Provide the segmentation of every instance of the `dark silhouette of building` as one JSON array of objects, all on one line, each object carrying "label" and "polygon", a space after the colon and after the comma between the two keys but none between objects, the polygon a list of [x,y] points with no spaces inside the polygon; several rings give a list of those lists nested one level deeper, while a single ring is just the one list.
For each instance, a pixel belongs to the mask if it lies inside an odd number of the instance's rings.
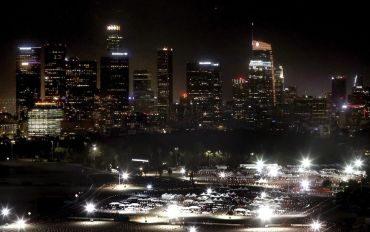
[{"label": "dark silhouette of building", "polygon": [[187,92],[190,102],[195,109],[196,115],[198,122],[199,127],[212,127],[220,125],[222,122],[221,114],[222,102],[222,89],[220,77],[219,63],[207,62],[189,63],[187,64],[186,81],[187,88]]},{"label": "dark silhouette of building", "polygon": [[154,93],[152,89],[152,77],[147,70],[134,70],[133,75],[133,88],[134,102],[134,106],[135,112],[139,112],[147,114],[151,114],[155,113],[155,106],[156,102],[154,97]]},{"label": "dark silhouette of building", "polygon": [[169,114],[170,108],[173,102],[173,49],[165,47],[157,50],[157,83],[158,89],[157,93],[158,97],[158,110],[160,115],[163,119],[167,118]]},{"label": "dark silhouette of building", "polygon": [[45,95],[45,99],[50,100],[57,100],[61,99],[65,97],[66,79],[66,60],[65,62],[66,54],[66,49],[67,49],[65,44],[46,44],[44,47],[44,71],[43,73],[44,77]]},{"label": "dark silhouette of building", "polygon": [[97,85],[97,61],[81,61],[76,57],[68,59],[66,63],[66,91],[67,93],[66,98],[65,115],[66,119],[74,121],[84,120],[88,120],[92,119],[94,108],[94,98],[96,93]]}]

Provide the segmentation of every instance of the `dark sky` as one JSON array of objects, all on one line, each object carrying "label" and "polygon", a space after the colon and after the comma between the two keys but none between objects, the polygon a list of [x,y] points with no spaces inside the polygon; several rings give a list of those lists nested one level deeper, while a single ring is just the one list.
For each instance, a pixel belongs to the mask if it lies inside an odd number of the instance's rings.
[{"label": "dark sky", "polygon": [[112,23],[119,23],[123,32],[123,47],[129,52],[131,59],[131,70],[148,68],[155,76],[156,48],[167,44],[174,48],[174,74],[176,95],[185,89],[185,62],[204,59],[220,62],[224,83],[224,92],[227,99],[231,96],[231,79],[237,75],[246,73],[248,65],[248,57],[251,34],[250,23],[255,21],[254,38],[272,43],[275,61],[284,66],[287,85],[296,85],[300,93],[304,93],[318,95],[330,89],[330,74],[345,74],[352,78],[358,72],[370,77],[370,57],[369,12],[364,3],[353,1],[342,3],[335,1],[299,1],[195,0],[123,0],[119,1],[99,0],[92,1],[82,0],[66,1],[57,0],[53,1],[13,1],[2,6],[0,12],[1,39],[0,80],[0,98],[15,98],[15,50],[17,45],[40,45],[46,42],[66,42],[68,46],[68,54],[77,56],[83,59],[98,59],[105,51],[105,25]]}]

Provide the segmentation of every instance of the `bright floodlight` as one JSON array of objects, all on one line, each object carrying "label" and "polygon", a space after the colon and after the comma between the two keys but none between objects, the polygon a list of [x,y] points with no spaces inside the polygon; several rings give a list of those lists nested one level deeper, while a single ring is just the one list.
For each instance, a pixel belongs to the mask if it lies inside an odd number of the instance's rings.
[{"label": "bright floodlight", "polygon": [[186,171],[183,167],[180,172],[182,172],[180,173],[184,175]]},{"label": "bright floodlight", "polygon": [[351,165],[347,165],[345,168],[344,172],[347,174],[352,174],[354,170],[353,171],[353,166]]},{"label": "bright floodlight", "polygon": [[260,160],[257,160],[256,165],[258,173],[259,172],[261,172],[264,166],[264,161],[262,159],[258,159]]},{"label": "bright floodlight", "polygon": [[273,210],[268,206],[261,206],[258,210],[258,218],[262,220],[262,221],[266,221],[270,220],[273,215]]},{"label": "bright floodlight", "polygon": [[322,224],[318,221],[313,221],[310,226],[313,231],[320,231],[320,230],[322,226]]},{"label": "bright floodlight", "polygon": [[356,159],[354,162],[354,164],[356,168],[360,168],[363,164],[363,161],[360,159]]},{"label": "bright floodlight", "polygon": [[212,189],[210,188],[207,189],[207,193],[209,196],[212,192]]},{"label": "bright floodlight", "polygon": [[309,168],[311,165],[311,160],[308,158],[303,158],[303,160],[301,162],[302,167],[305,168]]},{"label": "bright floodlight", "polygon": [[10,211],[9,209],[5,207],[5,208],[2,209],[1,213],[3,217],[7,217],[9,215]]},{"label": "bright floodlight", "polygon": [[261,198],[265,198],[267,196],[266,192],[262,192],[261,194]]},{"label": "bright floodlight", "polygon": [[308,191],[310,186],[310,184],[308,180],[302,180],[301,183],[301,187],[304,191]]},{"label": "bright floodlight", "polygon": [[16,227],[20,230],[25,228],[26,224],[26,222],[23,218],[19,218],[15,223]]},{"label": "bright floodlight", "polygon": [[150,190],[154,187],[150,184],[149,184],[145,187],[149,190]]},{"label": "bright floodlight", "polygon": [[95,205],[92,203],[87,203],[85,207],[85,209],[87,212],[88,213],[93,213],[95,210]]},{"label": "bright floodlight", "polygon": [[176,218],[178,217],[180,213],[180,209],[178,205],[169,205],[167,209],[167,216],[170,218]]},{"label": "bright floodlight", "polygon": [[197,232],[197,229],[193,226],[189,228],[189,232]]},{"label": "bright floodlight", "polygon": [[126,172],[122,173],[122,178],[123,180],[127,180],[129,176],[130,175]]},{"label": "bright floodlight", "polygon": [[227,175],[223,172],[222,172],[219,174],[220,178],[225,178],[226,176]]}]

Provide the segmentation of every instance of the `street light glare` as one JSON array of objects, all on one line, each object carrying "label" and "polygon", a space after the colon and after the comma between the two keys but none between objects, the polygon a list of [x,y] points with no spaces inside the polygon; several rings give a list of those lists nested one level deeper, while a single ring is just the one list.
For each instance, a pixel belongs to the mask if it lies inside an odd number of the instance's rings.
[{"label": "street light glare", "polygon": [[258,159],[260,160],[257,160],[256,164],[257,168],[257,171],[260,172],[261,172],[264,166],[264,161],[262,159]]},{"label": "street light glare", "polygon": [[344,172],[347,174],[352,174],[354,170],[353,171],[353,166],[351,165],[347,165],[345,168]]},{"label": "street light glare", "polygon": [[186,171],[183,167],[181,170],[181,174],[185,174]]},{"label": "street light glare", "polygon": [[8,208],[3,208],[1,212],[1,213],[3,217],[7,217],[9,215],[10,211]]},{"label": "street light glare", "polygon": [[301,186],[304,191],[308,191],[310,186],[310,184],[308,180],[302,180],[301,182]]},{"label": "street light glare", "polygon": [[130,175],[126,172],[125,172],[123,173],[122,174],[122,179],[127,180],[129,176]]},{"label": "street light glare", "polygon": [[197,232],[197,229],[193,226],[189,228],[189,232]]},{"label": "street light glare", "polygon": [[267,196],[266,192],[262,192],[261,194],[261,198],[265,198]]},{"label": "street light glare", "polygon": [[226,176],[227,175],[223,172],[222,172],[219,174],[220,178],[225,178]]},{"label": "street light glare", "polygon": [[319,221],[313,221],[311,224],[311,229],[314,231],[319,231],[321,229],[322,225]]},{"label": "street light glare", "polygon": [[310,167],[312,162],[311,161],[310,159],[306,157],[307,158],[303,158],[303,160],[301,162],[302,167],[305,168],[309,168]]},{"label": "street light glare", "polygon": [[20,230],[25,228],[26,224],[26,222],[23,218],[19,218],[15,223],[17,228]]},{"label": "street light glare", "polygon": [[95,210],[95,205],[92,203],[87,203],[85,207],[85,209],[87,212],[88,213],[93,213]]},{"label": "street light glare", "polygon": [[356,159],[354,162],[355,167],[359,168],[363,165],[363,161],[360,159]]},{"label": "street light glare", "polygon": [[178,205],[169,205],[167,209],[167,216],[170,218],[176,218],[178,217],[180,213],[180,209]]},{"label": "street light glare", "polygon": [[268,206],[261,206],[258,210],[258,218],[262,220],[263,221],[269,221],[273,216],[273,210]]},{"label": "street light glare", "polygon": [[207,189],[207,193],[209,196],[212,192],[212,189],[210,188]]},{"label": "street light glare", "polygon": [[149,190],[150,190],[154,187],[150,184],[149,184],[145,187]]}]

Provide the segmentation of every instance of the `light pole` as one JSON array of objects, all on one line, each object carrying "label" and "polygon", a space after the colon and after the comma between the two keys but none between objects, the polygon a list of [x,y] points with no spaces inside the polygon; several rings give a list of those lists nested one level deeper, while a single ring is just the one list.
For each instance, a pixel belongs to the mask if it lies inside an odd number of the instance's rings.
[{"label": "light pole", "polygon": [[11,158],[13,161],[14,157],[14,148],[13,147],[15,143],[15,140],[14,139],[10,141],[12,142],[10,143],[11,147]]},{"label": "light pole", "polygon": [[52,139],[51,143],[52,147],[51,145],[51,161],[55,160],[54,159],[54,142]]}]

